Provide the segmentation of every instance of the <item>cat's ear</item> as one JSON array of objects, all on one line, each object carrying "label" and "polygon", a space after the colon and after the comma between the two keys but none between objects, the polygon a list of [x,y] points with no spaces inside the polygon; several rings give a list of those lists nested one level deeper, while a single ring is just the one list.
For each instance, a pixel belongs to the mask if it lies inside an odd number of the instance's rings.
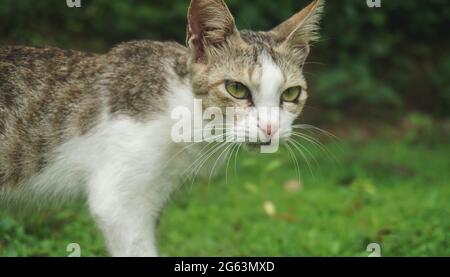
[{"label": "cat's ear", "polygon": [[187,44],[193,52],[194,58],[196,60],[202,60],[206,59],[207,51],[211,50],[210,48],[218,47],[229,39],[235,37],[239,37],[239,33],[236,28],[234,19],[225,3],[221,0],[192,0],[188,12],[187,40]]},{"label": "cat's ear", "polygon": [[307,51],[311,42],[316,41],[319,37],[318,33],[320,20],[323,10],[323,0],[314,0],[305,8],[269,32],[275,41],[279,43],[287,46],[305,48]]}]

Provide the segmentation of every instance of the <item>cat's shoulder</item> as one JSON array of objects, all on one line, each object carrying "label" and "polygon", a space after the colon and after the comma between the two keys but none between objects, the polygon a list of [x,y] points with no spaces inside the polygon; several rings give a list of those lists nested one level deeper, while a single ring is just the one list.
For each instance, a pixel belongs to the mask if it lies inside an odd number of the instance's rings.
[{"label": "cat's shoulder", "polygon": [[114,114],[124,114],[136,118],[148,118],[157,113],[165,111],[167,102],[166,98],[169,93],[168,86],[174,80],[180,80],[185,78],[189,73],[187,64],[188,56],[188,50],[183,46],[175,42],[169,42],[147,41],[132,41],[120,44],[111,49],[108,53],[102,56],[105,65],[98,82],[105,85],[108,98],[109,107],[109,111]]},{"label": "cat's shoulder", "polygon": [[126,73],[121,75],[133,75],[135,80],[145,79],[147,81],[151,81],[155,84],[162,84],[169,77],[183,78],[189,74],[188,64],[189,54],[189,50],[184,46],[176,42],[166,42],[146,40],[132,41],[119,44],[106,53],[103,57],[109,68],[117,74]]}]

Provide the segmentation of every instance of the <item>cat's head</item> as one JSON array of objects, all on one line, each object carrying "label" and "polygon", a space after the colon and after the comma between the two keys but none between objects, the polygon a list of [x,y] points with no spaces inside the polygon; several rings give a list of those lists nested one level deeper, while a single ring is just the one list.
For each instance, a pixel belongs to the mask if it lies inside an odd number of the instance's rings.
[{"label": "cat's head", "polygon": [[[255,124],[259,133],[260,141],[266,142],[276,135],[281,138],[286,138],[291,135],[293,122],[301,113],[307,98],[307,84],[303,74],[303,66],[309,53],[311,43],[318,39],[318,25],[323,6],[323,1],[316,0],[286,21],[273,29],[265,32],[245,31],[239,31],[236,27],[234,19],[223,0],[192,0],[188,14],[187,44],[190,50],[190,62],[193,90],[197,97],[203,101],[204,108],[213,107],[218,107],[224,110],[228,107],[238,108],[241,114],[241,120],[232,131],[242,135],[242,130],[249,129],[249,124]],[[269,116],[262,117],[261,112],[266,113],[273,108],[279,108],[279,117]],[[256,120],[248,120],[252,117]]]}]

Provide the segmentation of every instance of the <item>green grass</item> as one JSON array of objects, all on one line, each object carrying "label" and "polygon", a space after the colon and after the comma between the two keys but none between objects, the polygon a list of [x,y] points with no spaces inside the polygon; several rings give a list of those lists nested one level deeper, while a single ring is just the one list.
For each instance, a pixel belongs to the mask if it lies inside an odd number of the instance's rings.
[{"label": "green grass", "polygon": [[[450,147],[446,140],[415,142],[407,138],[398,139],[384,138],[361,139],[357,137],[348,137],[341,143],[327,144],[327,148],[336,156],[337,163],[317,149],[310,147],[320,166],[313,166],[312,175],[305,164],[301,164],[301,186],[296,186],[296,170],[286,151],[273,155],[240,153],[236,171],[229,169],[227,184],[224,173],[210,183],[203,181],[192,186],[188,184],[176,195],[163,215],[159,231],[160,254],[164,256],[367,256],[366,246],[373,241],[382,245],[382,256],[450,256]],[[72,242],[80,243],[83,256],[106,255],[102,240],[86,210],[82,205],[71,205],[29,216],[18,216],[10,212],[0,212],[0,256],[67,256],[66,245]],[[276,212],[272,213],[263,208],[271,202]],[[290,190],[285,186],[290,180],[292,185]]]}]

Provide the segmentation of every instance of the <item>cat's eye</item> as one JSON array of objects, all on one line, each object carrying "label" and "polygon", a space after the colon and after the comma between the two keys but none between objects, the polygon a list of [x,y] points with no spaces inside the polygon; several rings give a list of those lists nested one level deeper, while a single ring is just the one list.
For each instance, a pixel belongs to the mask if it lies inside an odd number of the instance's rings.
[{"label": "cat's eye", "polygon": [[225,87],[229,94],[235,98],[240,99],[248,99],[250,96],[250,91],[246,86],[241,83],[233,81],[225,81]]},{"label": "cat's eye", "polygon": [[285,102],[293,102],[297,101],[302,92],[302,88],[299,86],[295,86],[297,87],[292,87],[287,89],[283,92],[281,96],[281,100]]}]

